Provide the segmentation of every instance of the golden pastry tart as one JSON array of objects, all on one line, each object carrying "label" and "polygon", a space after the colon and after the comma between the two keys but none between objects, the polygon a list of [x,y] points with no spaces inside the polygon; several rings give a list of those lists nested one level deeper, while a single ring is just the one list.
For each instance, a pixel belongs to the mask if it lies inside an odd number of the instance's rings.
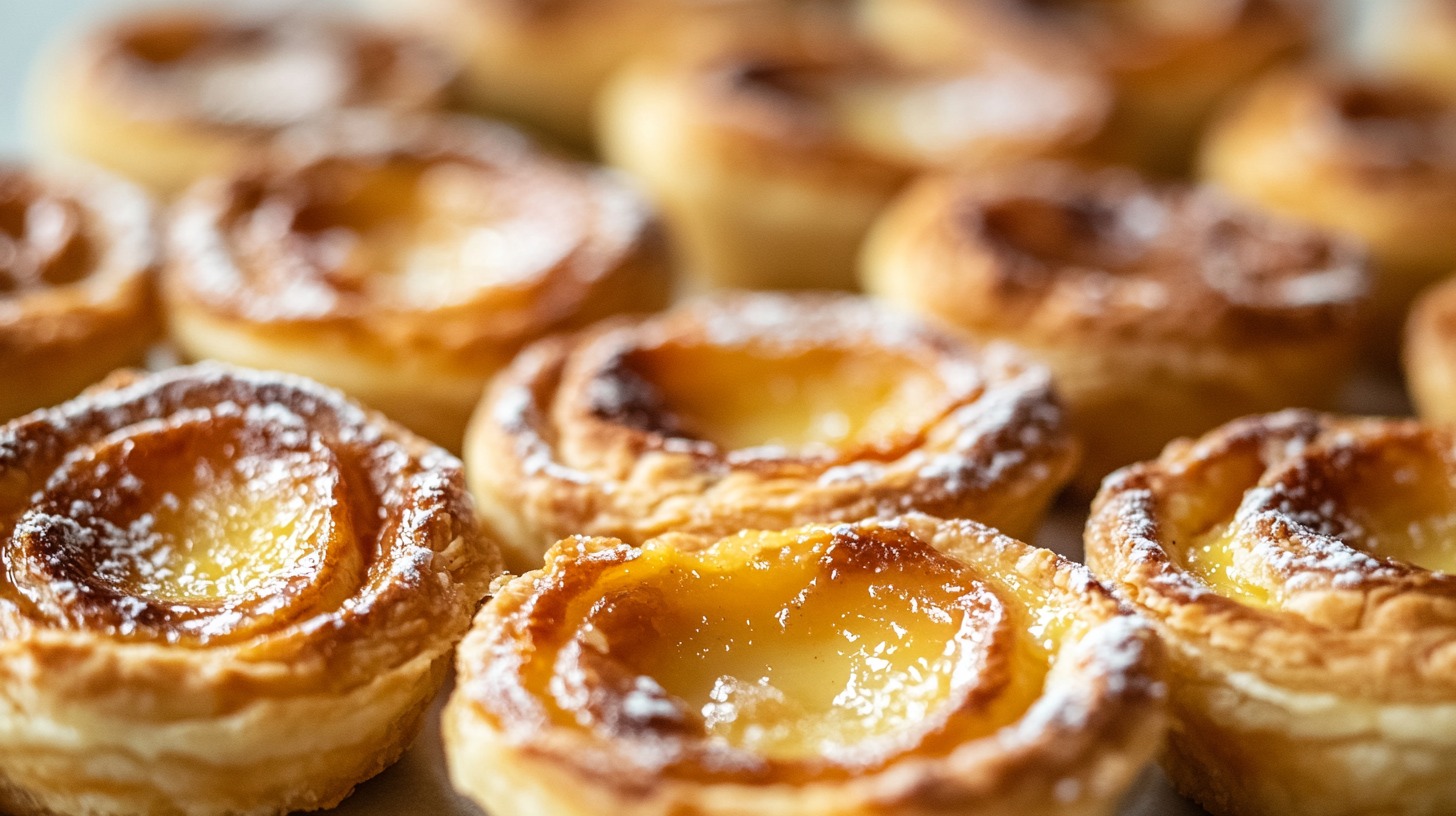
[{"label": "golden pastry tart", "polygon": [[925,61],[879,47],[838,16],[801,14],[769,24],[746,24],[727,31],[702,29],[627,66],[603,92],[601,145],[606,158],[636,175],[654,196],[677,233],[690,271],[708,285],[754,288],[853,288],[854,257],[870,223],[890,198],[917,172],[940,166],[982,167],[1031,157],[1068,154],[1097,134],[1108,103],[1101,85],[1076,67],[1045,56],[1000,52]]},{"label": "golden pastry tart", "polygon": [[408,3],[372,0],[382,13],[413,26],[454,56],[463,67],[459,90],[466,101],[485,114],[510,117],[576,148],[593,144],[593,110],[597,94],[612,72],[640,51],[686,27],[724,18],[728,12],[773,5],[784,0],[714,0],[706,3],[693,0],[418,0]]},{"label": "golden pastry tart", "polygon": [[1289,816],[1446,813],[1456,798],[1456,582],[1452,527],[1456,502],[1456,441],[1451,432],[1409,420],[1349,419],[1293,411],[1239,420],[1197,441],[1175,442],[1155,461],[1130,467],[1108,480],[1095,504],[1086,539],[1089,564],[1158,628],[1171,652],[1169,683],[1175,723],[1165,764],[1178,787],[1217,814]]},{"label": "golden pastry tart", "polygon": [[421,43],[346,20],[307,14],[251,16],[223,9],[173,8],[133,10],[62,46],[45,67],[34,93],[39,145],[110,168],[165,194],[174,193],[199,176],[227,169],[247,147],[285,127],[343,108],[372,107],[404,112],[441,106],[456,70],[446,58]]},{"label": "golden pastry tart", "polygon": [[1077,50],[1114,91],[1114,112],[1091,153],[1105,161],[1135,165],[1160,175],[1185,173],[1209,113],[1249,79],[1272,64],[1304,52],[1313,43],[1315,5],[1296,0],[1218,0],[1212,3],[1183,0],[1058,0],[859,0],[872,27],[903,48],[922,51],[1003,48],[1010,43],[1062,52]]},{"label": "golden pastry tart", "polygon": [[971,347],[872,304],[849,296],[745,294],[695,302],[656,317],[607,323],[574,335],[548,339],[530,348],[493,382],[471,424],[466,446],[469,478],[480,510],[504,536],[513,566],[534,567],[551,543],[575,533],[615,537],[635,543],[675,530],[720,536],[748,528],[768,529],[915,510],[981,521],[1016,535],[1030,535],[1074,466],[1075,452],[1045,370],[1007,346]]},{"label": "golden pastry tart", "polygon": [[494,544],[478,534],[458,461],[336,393],[300,378],[202,365],[148,376],[121,375],[59,407],[33,413],[0,428],[0,559],[0,808],[11,814],[274,814],[330,807],[404,751],[447,672],[451,647],[464,633],[500,561]]},{"label": "golden pastry tart", "polygon": [[899,519],[716,536],[673,534],[635,546],[614,539],[575,537],[555,545],[542,569],[505,584],[478,617],[458,656],[458,684],[445,711],[443,727],[452,780],[458,789],[497,816],[600,814],[631,816],[778,814],[782,816],[959,813],[987,814],[1108,814],[1161,741],[1163,688],[1151,679],[1156,651],[1146,632],[1082,567],[974,524],[913,514]]},{"label": "golden pastry tart", "polygon": [[0,421],[67,399],[118,367],[138,363],[160,333],[160,319],[154,304],[153,279],[159,257],[153,205],[139,189],[97,172],[43,176],[21,165],[0,164]]},{"label": "golden pastry tart", "polygon": [[657,308],[667,295],[666,262],[659,230],[644,203],[614,175],[545,155],[513,129],[463,118],[400,118],[357,112],[285,134],[264,157],[228,178],[203,181],[177,203],[162,289],[176,341],[188,356],[294,371],[341,388],[440,444],[455,448],[486,380],[528,342],[551,331],[584,324],[619,311]]},{"label": "golden pastry tart", "polygon": [[867,240],[862,272],[867,290],[898,305],[940,320],[978,339],[1010,339],[1050,366],[1085,454],[1078,485],[1089,493],[1113,468],[1154,455],[1170,438],[1204,431],[1244,413],[1326,403],[1352,366],[1368,274],[1360,251],[1323,233],[1246,209],[1205,188],[1148,183],[1129,170],[1081,171],[1059,166],[1033,166],[994,174],[927,176],[890,207]]},{"label": "golden pastry tart", "polygon": [[1204,177],[1254,204],[1361,238],[1370,248],[1377,272],[1373,308],[1372,342],[1377,356],[1392,357],[1409,304],[1422,288],[1456,270],[1456,126],[1456,102],[1412,86],[1302,72],[1286,72],[1267,78],[1224,117],[1208,136],[1202,159]]}]

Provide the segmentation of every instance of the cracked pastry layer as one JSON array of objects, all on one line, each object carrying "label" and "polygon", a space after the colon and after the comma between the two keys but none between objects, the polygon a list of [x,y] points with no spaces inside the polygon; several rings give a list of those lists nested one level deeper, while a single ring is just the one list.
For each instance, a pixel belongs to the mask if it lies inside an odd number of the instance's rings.
[{"label": "cracked pastry layer", "polygon": [[458,449],[464,426],[487,380],[528,341],[620,312],[655,309],[666,301],[668,284],[666,250],[648,206],[619,178],[601,169],[550,157],[513,129],[473,119],[353,113],[286,133],[256,162],[229,177],[201,182],[176,204],[162,289],[172,329],[179,347],[192,358],[215,358],[253,367],[289,370],[332,384],[442,445]]},{"label": "cracked pastry layer", "polygon": [[1188,3],[1183,0],[1152,0],[1134,3],[1104,0],[861,0],[864,17],[883,37],[913,51],[959,51],[1007,47],[1077,53],[1089,74],[1099,77],[1111,92],[1112,106],[1106,125],[1085,154],[1102,162],[1132,164],[1159,175],[1185,174],[1210,113],[1261,70],[1309,50],[1317,27],[1313,4],[1288,0],[1227,0],[1223,2]]},{"label": "cracked pastry layer", "polygon": [[228,170],[253,145],[287,127],[347,108],[376,108],[401,112],[433,109],[443,105],[456,70],[447,59],[420,42],[343,18],[308,13],[246,14],[228,9],[173,8],[136,10],[103,23],[59,47],[38,78],[34,92],[34,124],[46,149],[106,167],[169,196],[201,176]]},{"label": "cracked pastry layer", "polygon": [[1002,339],[1016,343],[1051,367],[1073,431],[1085,445],[1077,486],[1088,494],[1114,468],[1154,455],[1169,439],[1202,432],[1240,415],[1292,406],[1324,407],[1352,367],[1369,276],[1362,253],[1342,239],[1247,209],[1206,188],[1148,183],[1129,170],[1084,171],[1062,166],[1040,165],[975,176],[962,174],[925,177],[889,207],[867,241],[860,271],[867,291],[983,340]]},{"label": "cracked pastry layer", "polygon": [[154,300],[154,278],[159,261],[159,242],[153,204],[141,190],[99,172],[60,174],[41,173],[23,165],[0,163],[0,421],[70,398],[116,368],[140,362],[161,331],[161,321]]},{"label": "cracked pastry layer", "polygon": [[1098,133],[1108,108],[1105,90],[1076,63],[1047,54],[1010,51],[928,53],[922,48],[889,48],[854,23],[847,11],[795,10],[722,28],[698,29],[626,66],[604,90],[601,105],[601,148],[609,161],[637,175],[661,207],[680,239],[688,270],[705,285],[750,288],[853,288],[854,256],[874,216],[907,181],[925,169],[948,166],[983,167],[1027,158],[1070,154]]},{"label": "cracked pastry layer", "polygon": [[0,427],[0,559],[0,808],[14,814],[273,814],[330,807],[397,758],[413,738],[424,711],[445,677],[452,646],[464,632],[500,563],[497,549],[477,529],[458,460],[325,388],[300,378],[207,365],[142,376],[121,373],[77,399]]},{"label": "cracked pastry layer", "polygon": [[1215,123],[1203,147],[1202,176],[1252,204],[1356,237],[1369,246],[1376,273],[1372,302],[1371,349],[1374,357],[1393,360],[1409,305],[1422,289],[1456,270],[1456,100],[1414,85],[1305,70],[1275,74],[1262,81]]},{"label": "cracked pastry layer", "polygon": [[1450,430],[1409,420],[1357,419],[1291,411],[1239,420],[1195,441],[1174,442],[1158,460],[1130,467],[1109,479],[1094,506],[1086,537],[1089,565],[1156,626],[1170,652],[1169,686],[1174,725],[1165,763],[1177,787],[1216,814],[1303,816],[1442,813],[1456,795],[1456,547],[1454,543],[1456,444]]},{"label": "cracked pastry layer", "polygon": [[973,347],[866,301],[848,296],[744,294],[694,302],[658,316],[605,323],[581,333],[548,339],[528,349],[494,381],[473,419],[466,446],[469,478],[481,512],[503,536],[512,566],[534,568],[550,544],[573,533],[608,536],[636,543],[675,530],[722,536],[743,529],[775,529],[816,521],[850,520],[911,510],[975,519],[1017,535],[1029,535],[1074,467],[1075,451],[1046,371],[1008,346]]},{"label": "cracked pastry layer", "polygon": [[1163,727],[1161,685],[1153,679],[1158,655],[1148,633],[1081,567],[975,524],[913,514],[896,519],[740,533],[726,538],[675,533],[634,546],[614,539],[573,537],[552,548],[542,569],[502,584],[458,652],[458,684],[447,706],[443,725],[452,780],[460,791],[499,816],[590,814],[927,814],[1111,814],[1135,775],[1157,750]]}]

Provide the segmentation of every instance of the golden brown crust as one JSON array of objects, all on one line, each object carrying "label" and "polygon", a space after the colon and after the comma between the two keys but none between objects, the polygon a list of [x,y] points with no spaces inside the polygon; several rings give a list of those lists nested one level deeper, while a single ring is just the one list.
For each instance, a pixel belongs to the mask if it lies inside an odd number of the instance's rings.
[{"label": "golden brown crust", "polygon": [[1203,176],[1256,205],[1355,236],[1368,244],[1377,270],[1373,327],[1379,352],[1390,357],[1410,303],[1422,288],[1456,269],[1456,130],[1449,126],[1456,109],[1449,101],[1416,87],[1312,71],[1281,73],[1265,79],[1218,122],[1204,145]]},{"label": "golden brown crust", "polygon": [[147,376],[121,375],[62,406],[29,415],[0,428],[0,463],[9,477],[3,490],[4,578],[0,582],[0,731],[0,798],[9,812],[261,814],[331,806],[403,751],[444,675],[445,659],[500,565],[496,546],[477,531],[458,461],[334,392],[299,378],[199,365]]},{"label": "golden brown crust", "polygon": [[641,178],[680,231],[690,265],[711,284],[765,288],[849,288],[853,255],[873,216],[908,179],[928,167],[983,166],[1030,157],[1066,154],[1097,134],[1107,107],[1102,88],[1073,65],[1047,56],[998,51],[981,55],[921,60],[883,48],[844,19],[844,12],[811,14],[802,10],[727,28],[702,28],[626,67],[603,94],[603,153]]},{"label": "golden brown crust", "polygon": [[[551,550],[545,568],[506,584],[479,617],[459,656],[459,684],[446,712],[447,751],[455,785],[489,809],[522,814],[613,812],[632,814],[775,812],[788,814],[1055,813],[1107,813],[1156,745],[1161,687],[1151,680],[1155,656],[1141,629],[1082,568],[970,522],[948,522],[914,514],[890,520],[716,537],[676,534],[635,547],[610,539],[570,538]],[[842,626],[846,635],[876,639],[877,625],[900,620],[899,650],[925,648],[938,656],[924,671],[953,677],[918,715],[876,724],[880,709],[856,724],[809,706],[817,688],[848,682],[844,700],[875,694],[883,681],[899,701],[918,694],[915,682],[900,687],[893,668],[840,677],[840,659],[856,660],[855,651],[812,640],[816,625]],[[672,649],[693,650],[704,634],[727,660],[710,696],[717,703],[695,710],[696,692],[673,675]],[[772,625],[731,632],[738,609],[768,613],[787,602]],[[777,741],[754,728],[822,734],[814,750]],[[775,670],[801,662],[824,675],[809,686]],[[856,613],[835,625],[837,604],[848,599]],[[725,590],[735,596],[733,612],[714,609]],[[893,617],[906,602],[919,611],[914,621]],[[696,635],[676,629],[680,620],[706,625]],[[739,589],[734,576],[770,570]],[[502,767],[510,771],[510,788],[491,781]],[[888,646],[882,665],[905,659]]]},{"label": "golden brown crust", "polygon": [[844,520],[915,510],[973,519],[1028,534],[1071,471],[1075,456],[1045,371],[1003,345],[978,350],[854,297],[758,295],[703,300],[657,317],[612,323],[532,346],[494,382],[473,420],[467,447],[473,489],[483,510],[504,532],[517,562],[531,567],[553,540],[578,532],[639,542],[675,529],[722,536],[743,528],[773,529],[811,521]]},{"label": "golden brown crust", "polygon": [[1008,339],[1051,365],[1077,432],[1088,446],[1082,483],[1090,488],[1114,468],[1153,454],[1170,438],[1202,431],[1242,414],[1326,401],[1350,369],[1369,275],[1359,250],[1326,234],[1249,211],[1208,189],[1151,184],[1126,169],[1086,172],[1048,164],[990,174],[929,176],[908,190],[880,219],[865,247],[861,272],[867,291],[983,339]]},{"label": "golden brown crust", "polygon": [[174,192],[199,175],[222,170],[248,145],[293,125],[351,107],[415,112],[442,106],[455,70],[450,62],[419,42],[355,22],[315,14],[249,15],[231,11],[172,8],[136,11],[96,27],[58,54],[39,94],[44,128],[63,150],[123,173],[161,192]]},{"label": "golden brown crust", "polygon": [[1015,47],[1022,49],[1077,53],[1091,71],[1104,78],[1114,94],[1112,115],[1087,156],[1122,164],[1136,164],[1159,175],[1185,172],[1206,117],[1231,91],[1269,65],[1308,49],[1314,39],[1313,5],[1295,0],[1232,0],[1228,2],[1188,4],[1177,0],[1131,3],[1084,0],[1051,3],[1016,0],[868,0],[866,15],[874,27],[906,48],[955,50]]},{"label": "golden brown crust", "polygon": [[163,290],[178,342],[187,354],[297,371],[338,386],[440,442],[454,447],[486,380],[522,346],[548,332],[579,326],[610,314],[660,306],[666,298],[667,263],[661,235],[646,205],[618,179],[602,171],[549,157],[512,129],[464,118],[400,118],[358,113],[284,134],[259,162],[227,179],[200,183],[177,205]]},{"label": "golden brown crust", "polygon": [[1452,796],[1450,726],[1456,713],[1456,579],[1452,578],[1449,523],[1456,444],[1449,431],[1406,420],[1347,419],[1293,411],[1234,422],[1200,440],[1173,443],[1158,460],[1129,468],[1109,479],[1095,504],[1086,539],[1089,564],[1155,624],[1172,650],[1171,688],[1176,724],[1168,763],[1180,786],[1220,814],[1345,814],[1437,812]]},{"label": "golden brown crust", "polygon": [[117,367],[137,363],[161,331],[153,290],[158,254],[154,208],[143,192],[98,173],[51,177],[38,175],[22,166],[0,166],[0,332],[0,421],[71,397]]}]

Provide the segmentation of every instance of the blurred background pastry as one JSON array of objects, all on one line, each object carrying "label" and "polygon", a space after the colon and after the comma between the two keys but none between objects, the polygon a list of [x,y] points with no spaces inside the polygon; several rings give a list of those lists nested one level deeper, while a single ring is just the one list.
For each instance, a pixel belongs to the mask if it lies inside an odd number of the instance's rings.
[{"label": "blurred background pastry", "polygon": [[127,183],[96,171],[46,175],[21,164],[0,164],[0,421],[70,398],[117,367],[140,363],[161,333],[161,320],[155,304],[154,278],[160,259],[155,209],[146,194]]},{"label": "blurred background pastry", "polygon": [[528,349],[495,380],[472,421],[466,444],[469,474],[480,511],[502,535],[514,567],[533,568],[551,543],[573,534],[612,536],[635,544],[672,531],[724,536],[741,529],[773,529],[816,521],[846,521],[915,509],[951,518],[970,518],[1028,537],[1075,465],[1075,451],[1045,370],[1008,346],[973,346],[852,296],[744,294],[688,303],[662,315],[605,323],[576,335],[548,339]]},{"label": "blurred background pastry", "polygon": [[686,267],[699,285],[760,288],[854,288],[854,259],[867,228],[888,200],[921,170],[946,166],[982,168],[1028,158],[1071,154],[1099,133],[1109,105],[1104,87],[1073,62],[1047,53],[997,50],[962,55],[889,48],[858,27],[847,11],[813,6],[724,28],[699,28],[629,64],[603,91],[601,141],[606,160],[633,173],[661,206],[683,249]]},{"label": "blurred background pastry", "polygon": [[144,376],[123,374],[69,402],[0,426],[0,561],[0,625],[6,633],[0,649],[0,807],[13,814],[274,814],[333,807],[358,784],[391,764],[410,744],[448,669],[450,654],[499,567],[499,552],[477,529],[458,460],[328,389],[296,377],[203,366]]},{"label": "blurred background pastry", "polygon": [[336,386],[439,443],[458,449],[464,426],[487,380],[530,340],[619,312],[658,308],[668,292],[666,251],[652,214],[640,197],[608,171],[547,156],[516,130],[475,119],[355,112],[285,134],[265,153],[230,176],[202,181],[176,204],[162,291],[175,342],[188,357],[219,359],[253,367],[294,371]]},{"label": "blurred background pastry", "polygon": [[111,169],[168,196],[202,175],[226,171],[245,149],[289,126],[345,108],[367,107],[401,112],[434,109],[444,104],[456,69],[445,56],[415,39],[339,16],[302,12],[251,13],[220,4],[134,9],[97,24],[59,47],[41,66],[31,93],[36,146],[47,155],[79,159]]},{"label": "blurred background pastry", "polygon": [[690,812],[710,816],[746,814],[905,816],[930,813],[1109,814],[1157,747],[1162,721],[1156,650],[1142,627],[1079,566],[975,524],[912,514],[903,518],[717,536],[675,535],[633,546],[612,539],[573,537],[551,549],[544,568],[507,583],[486,607],[459,653],[459,682],[444,717],[451,776],[460,789],[491,813],[650,816]]},{"label": "blurred background pastry", "polygon": [[1375,274],[1371,314],[1370,357],[1387,366],[1394,358],[1406,312],[1420,290],[1456,270],[1456,100],[1412,84],[1313,69],[1285,72],[1267,78],[1224,114],[1208,135],[1202,154],[1202,176],[1250,204],[1356,237],[1369,247]]},{"label": "blurred background pastry", "polygon": [[1071,428],[1084,445],[1084,460],[1075,484],[1089,494],[1112,469],[1153,455],[1172,438],[1204,431],[1246,413],[1303,405],[1327,406],[1353,366],[1369,275],[1359,248],[1330,234],[1248,209],[1207,188],[1149,182],[1128,170],[1083,171],[1069,166],[1037,165],[990,174],[930,176],[917,183],[887,211],[867,242],[862,268],[866,289],[890,302],[934,318],[979,340],[1007,339],[1049,365],[1067,406]]}]

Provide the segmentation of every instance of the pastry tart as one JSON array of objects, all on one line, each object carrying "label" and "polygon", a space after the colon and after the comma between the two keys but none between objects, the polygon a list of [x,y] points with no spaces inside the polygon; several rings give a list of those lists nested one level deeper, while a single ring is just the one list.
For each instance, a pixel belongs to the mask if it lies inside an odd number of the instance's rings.
[{"label": "pastry tart", "polygon": [[1155,454],[1170,438],[1202,432],[1242,414],[1299,405],[1320,406],[1332,397],[1353,363],[1368,275],[1361,252],[1326,234],[1245,209],[1208,189],[1148,183],[1127,169],[1086,172],[1058,166],[1033,166],[994,174],[927,176],[890,207],[867,241],[862,270],[866,289],[890,302],[939,320],[980,340],[999,338],[1014,342],[1050,366],[1085,454],[1077,485],[1089,494],[1112,469]]},{"label": "pastry tart", "polygon": [[498,565],[496,546],[478,533],[458,461],[336,393],[300,378],[203,365],[147,376],[121,375],[56,408],[35,412],[0,428],[0,523],[4,523],[0,593],[0,808],[10,814],[276,814],[329,807],[394,760],[409,744]]},{"label": "pastry tart", "polygon": [[635,174],[653,195],[678,234],[689,270],[706,285],[752,288],[853,288],[855,255],[869,225],[888,200],[916,173],[942,166],[984,167],[1027,158],[1071,154],[1099,132],[1108,102],[1101,85],[1074,64],[1009,52],[920,60],[880,47],[840,17],[805,13],[773,25],[741,25],[728,31],[703,29],[629,65],[607,86],[602,101],[602,149],[609,161]]},{"label": "pastry tart", "polygon": [[778,0],[716,0],[706,3],[689,0],[420,0],[405,4],[373,0],[383,13],[412,26],[455,57],[463,68],[459,88],[463,99],[484,114],[515,119],[572,147],[587,147],[593,143],[593,110],[598,92],[611,74],[637,53],[687,27],[708,23],[740,10],[772,5]]},{"label": "pastry tart", "polygon": [[306,14],[250,16],[219,9],[165,8],[131,11],[65,44],[48,64],[34,95],[39,145],[109,168],[164,194],[174,194],[197,177],[227,169],[248,147],[288,126],[343,108],[368,107],[407,112],[442,106],[456,71],[452,63],[423,43],[342,19]]},{"label": "pastry tart", "polygon": [[1445,813],[1456,798],[1456,558],[1452,537],[1456,440],[1450,431],[1407,420],[1349,419],[1292,411],[1238,420],[1197,441],[1175,442],[1155,461],[1130,467],[1108,480],[1095,504],[1086,539],[1089,564],[1157,627],[1171,651],[1169,681],[1175,723],[1165,764],[1178,787],[1217,814],[1300,816]]},{"label": "pastry tart", "polygon": [[1268,77],[1214,127],[1205,146],[1202,160],[1205,177],[1254,204],[1358,237],[1369,246],[1376,269],[1372,324],[1375,357],[1392,358],[1408,306],[1422,288],[1456,270],[1456,102],[1413,86],[1307,72],[1290,72]]},{"label": "pastry tart", "polygon": [[153,278],[159,258],[154,209],[146,195],[130,185],[97,172],[44,176],[20,165],[0,164],[0,421],[67,399],[118,367],[139,363],[160,333],[160,318],[154,305]]},{"label": "pastry tart", "polygon": [[1456,279],[1450,279],[1429,289],[1414,305],[1406,328],[1403,356],[1405,379],[1410,396],[1420,416],[1428,421],[1443,422],[1456,422]]},{"label": "pastry tart", "polygon": [[1186,173],[1208,115],[1246,82],[1268,66],[1308,51],[1315,35],[1314,5],[1298,0],[1219,0],[1215,2],[1189,2],[1185,0],[1058,0],[859,0],[871,27],[884,38],[910,50],[958,50],[1014,47],[1079,52],[1093,71],[1108,83],[1115,99],[1110,119],[1090,153],[1103,161],[1135,165],[1159,175]]},{"label": "pastry tart", "polygon": [[613,537],[636,543],[671,531],[723,536],[747,528],[775,529],[816,521],[845,521],[912,510],[975,519],[1017,535],[1030,535],[1074,466],[1075,452],[1045,370],[1004,345],[975,348],[851,296],[746,294],[691,303],[657,317],[608,323],[574,335],[548,339],[530,348],[493,382],[471,424],[466,446],[469,478],[481,512],[504,537],[513,567],[534,568],[550,544],[573,533]]},{"label": "pastry tart", "polygon": [[478,617],[458,656],[458,684],[446,708],[443,727],[452,780],[457,788],[497,816],[600,814],[630,816],[780,814],[787,816],[842,814],[1111,814],[1129,783],[1161,743],[1163,688],[1151,678],[1157,652],[1146,631],[1082,567],[974,524],[913,514],[900,519],[802,527],[779,532],[747,531],[727,538],[676,533],[635,546],[614,539],[575,537],[556,544],[542,569],[505,584]]},{"label": "pastry tart", "polygon": [[551,331],[577,326],[620,311],[657,308],[667,299],[666,261],[660,231],[642,200],[614,175],[545,155],[514,130],[468,118],[392,117],[358,111],[283,135],[262,159],[228,178],[203,181],[177,203],[163,283],[164,296],[176,342],[188,356],[298,372],[342,389],[441,444],[458,448],[465,423],[488,378],[528,342]]}]

